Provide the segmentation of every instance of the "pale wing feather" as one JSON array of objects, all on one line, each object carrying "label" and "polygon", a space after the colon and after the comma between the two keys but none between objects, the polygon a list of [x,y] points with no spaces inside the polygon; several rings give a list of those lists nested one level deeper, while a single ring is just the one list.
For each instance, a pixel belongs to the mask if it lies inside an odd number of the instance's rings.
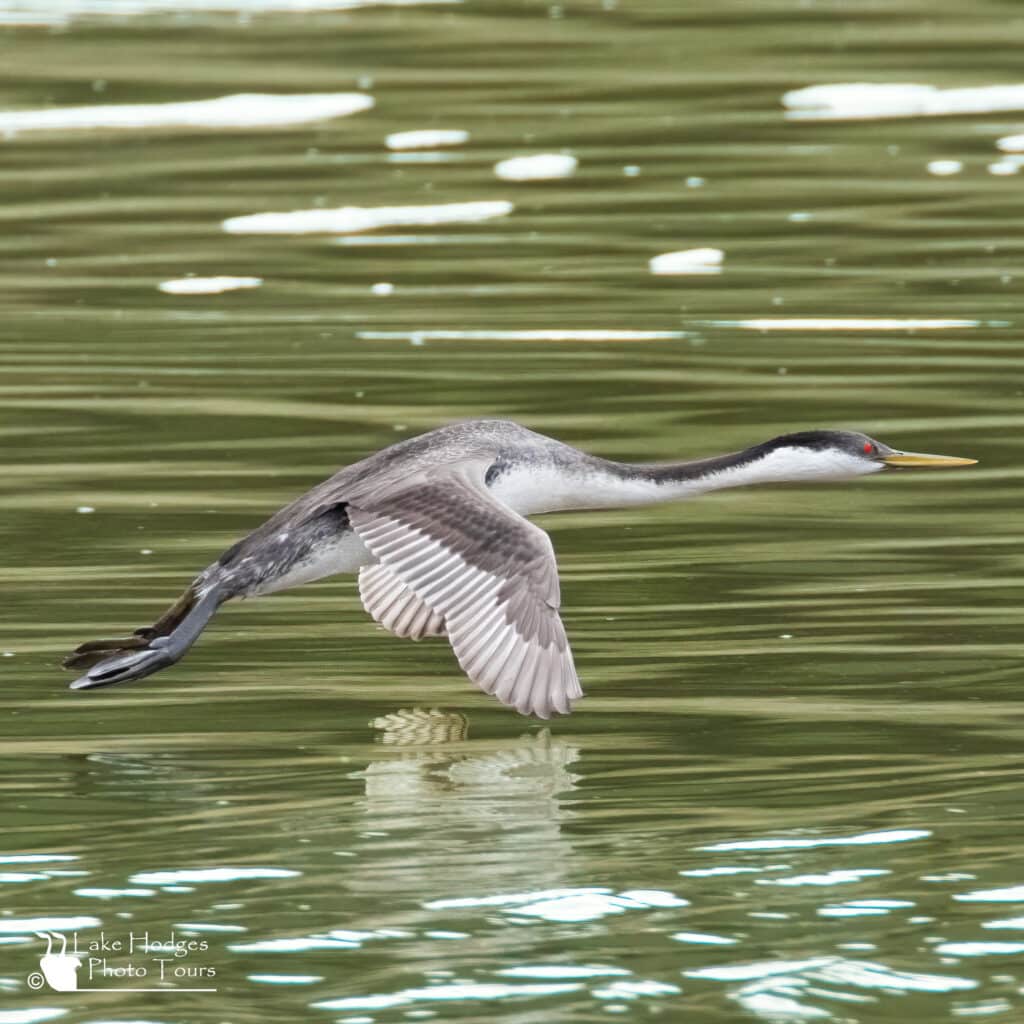
[{"label": "pale wing feather", "polygon": [[351,523],[378,563],[360,571],[360,590],[366,610],[390,630],[402,636],[446,631],[460,665],[475,684],[521,712],[547,718],[555,711],[569,713],[572,700],[582,696],[566,634],[558,613],[560,598],[554,552],[547,534],[498,502],[470,474],[454,470],[443,477],[353,505],[348,508]]},{"label": "pale wing feather", "polygon": [[417,640],[427,636],[443,636],[445,631],[443,616],[434,611],[415,594],[386,566],[379,563],[360,569],[358,583],[361,600],[368,613],[380,624],[397,636]]}]

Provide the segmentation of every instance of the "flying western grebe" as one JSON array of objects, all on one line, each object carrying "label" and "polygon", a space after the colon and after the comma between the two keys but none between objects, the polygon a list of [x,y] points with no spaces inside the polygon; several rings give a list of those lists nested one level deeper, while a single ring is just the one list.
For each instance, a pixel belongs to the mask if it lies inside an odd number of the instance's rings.
[{"label": "flying western grebe", "polygon": [[369,615],[395,635],[415,639],[446,635],[463,670],[478,687],[521,712],[547,718],[554,712],[567,713],[582,693],[559,612],[560,598],[556,558],[548,535],[524,517],[552,511],[627,507],[685,498],[719,489],[759,483],[848,479],[894,467],[945,467],[971,465],[977,460],[899,452],[858,432],[814,431],[784,435],[731,454],[669,464],[625,464],[598,458],[509,421],[479,420],[450,425],[401,442],[341,470],[281,510],[206,568],[160,620],[128,637],[86,642],[64,661],[67,668],[89,668],[70,688],[84,690],[142,678],[180,661],[224,601],[272,593],[338,573],[358,573],[359,593]]}]

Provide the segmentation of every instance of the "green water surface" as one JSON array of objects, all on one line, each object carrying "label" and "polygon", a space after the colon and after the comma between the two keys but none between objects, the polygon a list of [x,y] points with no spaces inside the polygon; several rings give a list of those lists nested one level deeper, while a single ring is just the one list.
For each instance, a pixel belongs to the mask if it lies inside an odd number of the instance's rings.
[{"label": "green water surface", "polygon": [[[294,127],[23,131],[0,140],[0,1024],[482,1021],[907,1022],[1024,1020],[1021,655],[1022,177],[996,171],[998,138],[1024,131],[1024,107],[955,116],[787,120],[781,97],[802,86],[868,81],[980,88],[1019,82],[1024,22],[1019,5],[998,0],[865,3],[790,0],[491,2],[288,12],[231,2],[211,10],[68,0],[0,0],[0,109],[181,102],[239,93],[366,92],[377,105],[364,113]],[[506,416],[610,458],[665,459],[729,451],[792,429],[860,428],[896,447],[978,457],[979,467],[955,473],[895,473],[846,485],[738,490],[642,511],[566,514],[545,519],[561,564],[565,620],[587,696],[573,716],[541,726],[501,707],[465,682],[445,642],[399,643],[369,621],[348,578],[226,608],[185,663],[135,686],[72,694],[58,662],[79,641],[146,624],[224,547],[339,466],[420,430],[475,415]],[[307,235],[229,235],[224,218],[274,211],[501,201],[515,208],[490,221]],[[108,968],[148,967],[147,977],[103,974],[102,953],[83,953],[76,993],[31,988],[48,929],[88,942],[194,942],[178,957],[110,950]],[[566,152],[580,161],[570,179],[500,181],[499,159]],[[669,277],[649,273],[652,256],[697,246],[723,250],[722,273]],[[468,143],[428,155],[389,154],[388,132],[464,128]],[[161,293],[158,284],[190,274],[259,276],[262,288],[192,296]],[[954,175],[929,173],[933,160],[962,161]]]}]

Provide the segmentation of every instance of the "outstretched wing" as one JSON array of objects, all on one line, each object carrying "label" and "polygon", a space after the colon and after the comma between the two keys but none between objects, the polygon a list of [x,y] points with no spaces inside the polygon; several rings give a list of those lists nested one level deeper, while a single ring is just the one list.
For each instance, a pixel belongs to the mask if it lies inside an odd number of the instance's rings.
[{"label": "outstretched wing", "polygon": [[461,667],[477,686],[523,713],[548,718],[554,712],[569,713],[571,700],[582,696],[569,645],[558,612],[560,597],[554,550],[546,533],[494,499],[486,489],[480,467],[464,466],[379,496],[366,495],[347,505],[351,524],[378,562],[359,586],[369,613],[396,634],[414,636],[445,630]]}]

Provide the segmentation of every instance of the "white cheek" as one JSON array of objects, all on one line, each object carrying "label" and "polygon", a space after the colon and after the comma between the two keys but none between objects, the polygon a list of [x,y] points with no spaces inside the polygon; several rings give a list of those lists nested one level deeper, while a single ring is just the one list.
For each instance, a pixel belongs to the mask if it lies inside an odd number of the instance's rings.
[{"label": "white cheek", "polygon": [[763,480],[793,481],[806,480],[845,479],[874,473],[884,468],[882,463],[870,461],[851,454],[832,449],[819,451],[793,448],[779,448],[772,452],[761,461],[759,469]]}]

